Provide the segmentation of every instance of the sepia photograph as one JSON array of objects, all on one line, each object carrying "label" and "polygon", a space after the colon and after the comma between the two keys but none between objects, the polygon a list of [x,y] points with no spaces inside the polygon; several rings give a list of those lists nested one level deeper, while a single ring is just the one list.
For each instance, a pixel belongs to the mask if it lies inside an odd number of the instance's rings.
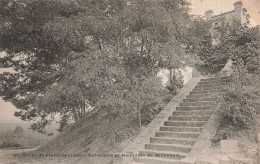
[{"label": "sepia photograph", "polygon": [[0,164],[260,164],[260,0],[0,0]]}]

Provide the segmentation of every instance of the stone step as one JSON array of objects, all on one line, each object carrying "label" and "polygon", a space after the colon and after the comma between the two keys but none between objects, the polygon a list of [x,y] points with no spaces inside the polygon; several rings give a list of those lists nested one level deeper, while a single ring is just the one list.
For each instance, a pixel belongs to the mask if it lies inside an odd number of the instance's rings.
[{"label": "stone step", "polygon": [[195,89],[201,88],[206,89],[218,89],[216,88],[221,89],[222,89],[226,87],[228,84],[216,85],[212,85],[214,86],[207,85],[205,86],[201,84],[202,85],[197,84],[194,88]]},{"label": "stone step", "polygon": [[187,127],[183,126],[162,126],[161,128],[160,126],[160,131],[164,131],[177,132],[193,132],[198,133],[203,129],[200,127],[189,127],[185,126]]},{"label": "stone step", "polygon": [[191,94],[187,96],[187,98],[191,98],[193,99],[196,98],[194,99],[201,98],[214,98],[220,95],[219,93],[215,93],[211,94],[207,93],[208,94],[203,93],[205,94]]},{"label": "stone step", "polygon": [[168,120],[173,121],[208,121],[208,120],[210,117],[210,115],[202,116],[188,116],[182,115],[184,116],[170,116]]},{"label": "stone step", "polygon": [[223,90],[221,89],[225,90],[227,86],[228,85],[221,85],[219,86],[212,86],[206,87],[200,86],[196,86],[193,90],[210,91],[219,90]]},{"label": "stone step", "polygon": [[147,157],[165,158],[166,159],[175,159],[179,160],[186,157],[187,154],[185,153],[176,153],[168,151],[162,151],[146,150],[142,150],[138,152],[140,153],[138,154],[142,154],[142,156]]},{"label": "stone step", "polygon": [[197,138],[199,135],[199,133],[185,132],[176,132],[162,131],[158,131],[155,133],[155,137],[161,137],[170,138],[174,138],[189,139],[197,139]]},{"label": "stone step", "polygon": [[197,140],[191,139],[185,139],[175,138],[155,137],[151,137],[150,139],[150,143],[166,144],[176,144],[181,145],[192,146],[195,142]]},{"label": "stone step", "polygon": [[211,94],[191,94],[186,97],[188,98],[211,98],[215,97]]},{"label": "stone step", "polygon": [[230,76],[223,76],[225,77],[221,77],[211,78],[201,79],[201,81],[212,81],[221,80],[225,80],[230,79]]},{"label": "stone step", "polygon": [[225,81],[223,82],[230,81],[231,81],[231,78],[227,77],[228,78],[211,78],[205,79],[201,79],[200,82],[220,82]]},{"label": "stone step", "polygon": [[178,152],[182,153],[186,153],[190,152],[191,148],[191,146],[176,145],[172,144],[160,144],[148,143],[150,144],[145,144],[145,149],[152,150],[163,151]]},{"label": "stone step", "polygon": [[181,107],[176,107],[176,111],[183,111],[198,110],[212,110],[216,108],[216,106],[179,106]]},{"label": "stone step", "polygon": [[200,81],[198,84],[198,85],[203,84],[215,84],[224,83],[228,83],[232,80],[229,79],[225,79],[227,80],[222,80],[208,81]]},{"label": "stone step", "polygon": [[174,111],[173,114],[175,116],[183,115],[194,116],[200,116],[211,115],[214,110],[191,110],[189,111]]},{"label": "stone step", "polygon": [[145,164],[194,164],[194,162],[183,161],[179,160],[167,159],[152,157],[136,157],[134,158],[135,162],[137,162]]},{"label": "stone step", "polygon": [[214,89],[224,87],[228,85],[230,83],[226,83],[222,82],[223,83],[201,83],[203,84],[199,83],[198,83],[196,87],[194,89],[202,88],[206,88],[213,87],[210,89]]},{"label": "stone step", "polygon": [[202,84],[198,83],[197,86],[197,87],[201,88],[206,87],[217,87],[225,85],[223,86],[225,86],[229,83],[220,82],[222,83],[210,83]]},{"label": "stone step", "polygon": [[207,96],[212,97],[220,95],[226,93],[222,91],[219,92],[209,92],[205,93],[195,92],[190,92],[189,96],[194,95],[198,95],[202,97],[200,98],[205,98]]},{"label": "stone step", "polygon": [[193,127],[201,127],[208,121],[168,121],[164,122],[164,125],[167,126],[178,126]]},{"label": "stone step", "polygon": [[179,105],[181,106],[215,106],[217,103],[214,101],[201,101],[199,102],[184,102]]},{"label": "stone step", "polygon": [[216,102],[216,99],[214,98],[191,98],[187,99],[184,99],[183,102],[202,102],[207,101]]},{"label": "stone step", "polygon": [[223,89],[218,89],[220,90],[194,90],[189,93],[192,94],[197,94],[210,93],[222,93],[227,91]]}]

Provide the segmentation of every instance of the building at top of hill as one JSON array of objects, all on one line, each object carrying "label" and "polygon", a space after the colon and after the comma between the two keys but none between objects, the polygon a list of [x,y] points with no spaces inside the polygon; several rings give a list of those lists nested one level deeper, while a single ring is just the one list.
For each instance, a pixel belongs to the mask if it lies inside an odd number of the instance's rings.
[{"label": "building at top of hill", "polygon": [[234,3],[234,10],[217,15],[214,15],[213,11],[211,10],[206,11],[205,13],[207,21],[211,24],[210,33],[211,33],[212,41],[212,45],[218,45],[220,42],[220,33],[219,29],[224,26],[230,26],[239,25],[243,27],[249,27],[251,26],[250,21],[250,16],[247,12],[247,8],[243,8],[243,3],[240,1]]}]

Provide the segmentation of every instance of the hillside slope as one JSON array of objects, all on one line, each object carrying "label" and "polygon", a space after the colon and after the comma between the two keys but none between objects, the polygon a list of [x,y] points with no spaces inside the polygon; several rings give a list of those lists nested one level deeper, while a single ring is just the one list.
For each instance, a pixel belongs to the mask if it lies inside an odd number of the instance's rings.
[{"label": "hillside slope", "polygon": [[110,163],[113,159],[110,157],[106,157],[102,158],[92,157],[88,158],[88,154],[108,154],[120,151],[122,148],[118,145],[123,142],[131,142],[131,137],[138,135],[138,127],[137,123],[134,118],[129,115],[124,115],[120,116],[120,119],[115,119],[114,122],[116,126],[114,126],[114,130],[116,135],[115,139],[116,141],[116,148],[113,148],[110,143],[110,138],[109,133],[111,129],[109,128],[108,119],[106,116],[104,111],[100,111],[86,117],[80,121],[68,127],[61,133],[56,137],[45,145],[32,153],[37,154],[79,154],[80,157],[67,158],[61,157],[63,158],[58,157],[38,158],[32,160],[36,163],[43,160],[47,160],[49,164],[50,163],[72,163],[70,162],[82,163],[103,164]]}]

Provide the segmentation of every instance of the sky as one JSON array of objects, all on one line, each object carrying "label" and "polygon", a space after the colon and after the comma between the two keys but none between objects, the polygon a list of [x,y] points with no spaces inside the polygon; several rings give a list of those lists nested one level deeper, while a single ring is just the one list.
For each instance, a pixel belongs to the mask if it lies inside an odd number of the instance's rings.
[{"label": "sky", "polygon": [[0,123],[20,123],[25,122],[19,119],[19,118],[14,116],[14,112],[17,111],[18,111],[10,102],[6,102],[0,98]]},{"label": "sky", "polygon": [[[191,13],[197,15],[204,15],[205,11],[212,9],[216,15],[219,14],[230,11],[234,9],[233,3],[237,1],[238,0],[190,0],[191,4]],[[0,100],[0,123],[7,122],[18,123],[22,122],[20,119],[14,116],[14,112],[18,110],[10,103],[8,102],[4,102],[1,98]],[[260,25],[260,0],[242,0],[242,2],[244,6],[247,10],[251,17],[252,26],[257,24]],[[0,52],[0,57],[4,54]],[[0,70],[0,73],[4,71]]]}]

